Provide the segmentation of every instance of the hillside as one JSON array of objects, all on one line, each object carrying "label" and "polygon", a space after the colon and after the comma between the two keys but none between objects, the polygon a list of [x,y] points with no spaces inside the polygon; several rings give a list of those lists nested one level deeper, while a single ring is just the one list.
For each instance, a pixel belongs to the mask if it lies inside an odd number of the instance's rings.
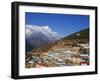
[{"label": "hillside", "polygon": [[72,34],[62,39],[88,39],[89,37],[89,28],[82,30]]}]

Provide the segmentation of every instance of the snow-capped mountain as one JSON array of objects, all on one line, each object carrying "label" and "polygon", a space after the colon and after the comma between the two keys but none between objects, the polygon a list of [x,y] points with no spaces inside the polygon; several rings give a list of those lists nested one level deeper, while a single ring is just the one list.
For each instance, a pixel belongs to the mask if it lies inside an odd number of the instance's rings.
[{"label": "snow-capped mountain", "polygon": [[34,48],[35,47],[40,46],[38,45],[49,43],[53,41],[58,40],[60,39],[60,35],[58,35],[58,33],[53,31],[49,26],[42,26],[30,25],[26,25],[26,32],[25,30],[26,38],[26,46],[27,48],[25,49],[30,49],[30,47]]}]

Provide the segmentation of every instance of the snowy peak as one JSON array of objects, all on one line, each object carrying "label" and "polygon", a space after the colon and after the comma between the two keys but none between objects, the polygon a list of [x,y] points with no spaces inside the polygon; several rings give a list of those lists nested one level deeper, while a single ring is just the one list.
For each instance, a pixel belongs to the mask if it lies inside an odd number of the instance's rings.
[{"label": "snowy peak", "polygon": [[60,38],[60,34],[59,36],[58,33],[53,31],[49,26],[44,26],[30,25],[26,25],[26,36],[27,38],[32,36],[33,35],[37,33],[37,34],[40,33],[41,33],[48,37],[52,38],[52,37],[56,39],[59,39]]},{"label": "snowy peak", "polygon": [[25,34],[26,34],[27,48],[31,48],[29,47],[28,46],[30,46],[34,48],[35,47],[37,47],[43,44],[49,43],[60,39],[60,35],[56,32],[52,30],[49,26],[44,26],[30,25],[26,25],[26,29]]}]

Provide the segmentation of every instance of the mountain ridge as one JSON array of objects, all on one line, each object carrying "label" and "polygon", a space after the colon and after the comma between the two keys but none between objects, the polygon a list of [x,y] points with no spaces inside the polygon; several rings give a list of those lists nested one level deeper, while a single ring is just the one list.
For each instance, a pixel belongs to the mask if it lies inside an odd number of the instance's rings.
[{"label": "mountain ridge", "polygon": [[89,37],[89,28],[85,28],[87,29],[83,29],[74,33],[71,34],[63,38],[64,39],[88,39]]}]

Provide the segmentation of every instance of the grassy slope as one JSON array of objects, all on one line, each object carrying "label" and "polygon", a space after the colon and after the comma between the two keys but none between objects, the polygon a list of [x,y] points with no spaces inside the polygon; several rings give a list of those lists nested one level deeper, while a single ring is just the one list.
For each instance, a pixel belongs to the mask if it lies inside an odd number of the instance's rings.
[{"label": "grassy slope", "polygon": [[[78,32],[72,34],[62,39],[88,39],[89,37],[89,28],[82,30]],[[76,35],[79,34],[79,36]]]}]

